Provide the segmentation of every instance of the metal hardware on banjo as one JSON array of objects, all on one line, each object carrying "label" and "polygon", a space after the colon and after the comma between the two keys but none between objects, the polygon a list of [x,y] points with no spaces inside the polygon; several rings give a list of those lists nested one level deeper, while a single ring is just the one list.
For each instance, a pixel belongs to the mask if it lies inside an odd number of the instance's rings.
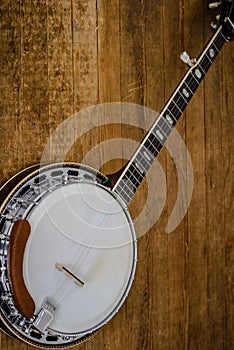
[{"label": "metal hardware on banjo", "polygon": [[[136,263],[136,239],[133,225],[125,204],[116,193],[103,185],[106,177],[90,168],[75,164],[57,164],[35,170],[17,185],[2,204],[1,211],[1,258],[1,310],[4,316],[4,322],[10,331],[26,341],[46,346],[53,344],[61,346],[83,339],[105,324],[118,310],[124,301],[132,284]],[[30,223],[30,233],[21,254],[22,236],[28,228],[25,223]],[[20,271],[16,271],[22,264],[15,256],[24,254],[23,269],[23,282],[19,280]],[[15,263],[10,262],[14,259]]]},{"label": "metal hardware on banjo", "polygon": [[97,331],[114,316],[126,299],[133,282],[137,258],[137,247],[135,231],[127,207],[150,167],[160,151],[170,134],[225,42],[233,40],[234,18],[234,0],[212,3],[209,7],[214,8],[222,4],[220,23],[210,41],[196,60],[190,58],[185,51],[180,57],[189,67],[188,71],[131,159],[121,172],[108,177],[87,166],[74,163],[65,163],[31,167],[22,171],[9,180],[0,190],[0,328],[8,334],[35,346],[49,348],[61,348],[74,345],[86,339]]}]

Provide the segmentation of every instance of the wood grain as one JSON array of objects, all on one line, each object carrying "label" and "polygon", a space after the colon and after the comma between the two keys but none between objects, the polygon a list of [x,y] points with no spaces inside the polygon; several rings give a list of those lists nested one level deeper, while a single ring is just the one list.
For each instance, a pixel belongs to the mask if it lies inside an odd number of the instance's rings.
[{"label": "wood grain", "polygon": [[[143,105],[159,112],[187,69],[179,60],[180,51],[187,50],[193,58],[200,53],[211,34],[209,24],[214,15],[208,8],[208,1],[196,0],[144,0],[140,1],[98,0],[44,0],[40,1],[2,0],[1,7],[0,104],[1,111],[0,166],[0,180],[2,184],[24,167],[40,162],[41,156],[49,137],[58,126],[76,112],[93,105],[118,101]],[[233,188],[234,160],[233,122],[234,104],[233,92],[234,88],[234,48],[232,44],[226,44],[177,126],[177,130],[186,143],[192,162],[194,174],[194,186],[192,199],[187,214],[176,229],[170,235],[164,232],[177,197],[178,187],[177,173],[174,162],[167,150],[163,149],[158,158],[166,178],[167,198],[159,220],[138,242],[138,266],[135,279],[128,298],[118,314],[90,340],[73,348],[78,350],[111,349],[119,350],[212,349],[234,349],[234,316],[233,229],[234,223]],[[115,138],[133,139],[140,142],[145,131],[130,125],[121,125],[121,114],[113,123],[92,129],[76,141],[76,134],[85,124],[83,120],[78,124],[76,120],[71,138],[74,142],[65,160],[80,162],[87,153],[100,143]],[[111,149],[100,148],[98,156],[104,173],[115,172],[127,159],[114,159],[105,163],[105,159],[110,159]],[[29,350],[34,348],[0,332],[0,350]],[[145,180],[130,206],[131,212],[135,218],[145,202],[149,185]],[[55,161],[64,146],[63,142],[56,144],[51,143],[50,147],[55,149]],[[105,122],[105,115],[99,114],[99,124]],[[149,211],[142,220],[149,220]]]}]

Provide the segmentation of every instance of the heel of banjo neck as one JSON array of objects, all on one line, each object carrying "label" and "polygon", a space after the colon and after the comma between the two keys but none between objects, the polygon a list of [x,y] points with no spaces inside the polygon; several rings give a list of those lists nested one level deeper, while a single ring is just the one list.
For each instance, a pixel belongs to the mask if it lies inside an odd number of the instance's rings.
[{"label": "heel of banjo neck", "polygon": [[106,177],[106,181],[105,179],[102,183],[103,185],[108,187],[113,188],[124,171],[128,164],[127,162],[125,165],[116,172],[111,174],[107,174]]}]

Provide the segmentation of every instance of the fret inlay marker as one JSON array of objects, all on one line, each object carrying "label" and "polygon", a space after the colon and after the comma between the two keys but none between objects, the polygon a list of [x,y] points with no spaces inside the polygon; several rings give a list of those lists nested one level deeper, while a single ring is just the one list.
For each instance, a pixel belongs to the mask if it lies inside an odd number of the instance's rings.
[{"label": "fret inlay marker", "polygon": [[189,98],[189,94],[187,90],[184,88],[182,91],[185,97],[188,98]]},{"label": "fret inlay marker", "polygon": [[172,125],[173,123],[173,121],[171,117],[167,114],[166,117],[167,122]]},{"label": "fret inlay marker", "polygon": [[135,162],[135,165],[138,170],[143,174],[144,174],[144,172],[142,168],[138,162]]},{"label": "fret inlay marker", "polygon": [[215,53],[214,49],[211,48],[209,51],[210,56],[212,59],[215,55]]},{"label": "fret inlay marker", "polygon": [[143,154],[145,158],[149,161],[151,160],[151,158],[145,150],[143,153]]},{"label": "fret inlay marker", "polygon": [[196,77],[200,79],[202,76],[202,75],[199,69],[196,69],[195,71],[195,75],[198,76]]},{"label": "fret inlay marker", "polygon": [[157,129],[156,134],[163,142],[164,137],[163,136],[159,130],[158,131]]},{"label": "fret inlay marker", "polygon": [[124,193],[127,194],[128,197],[131,198],[130,194],[135,192],[133,182],[132,184],[131,180],[127,179],[123,179],[122,181],[123,185],[122,186],[122,190],[124,190]]}]

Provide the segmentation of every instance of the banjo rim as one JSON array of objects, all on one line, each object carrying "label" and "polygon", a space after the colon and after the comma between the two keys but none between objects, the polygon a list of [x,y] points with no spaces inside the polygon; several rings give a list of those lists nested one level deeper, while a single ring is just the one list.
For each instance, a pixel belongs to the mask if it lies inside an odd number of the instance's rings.
[{"label": "banjo rim", "polygon": [[[106,322],[100,322],[100,326],[93,327],[94,330],[81,336],[77,339],[71,340],[65,343],[60,344],[42,343],[26,336],[16,329],[3,314],[2,309],[0,309],[0,329],[8,335],[22,340],[27,343],[40,348],[64,348],[74,346],[86,340],[91,337],[103,327],[103,325],[111,319],[123,304],[127,297],[132,284],[136,268],[136,256],[137,252],[136,241],[136,236],[133,242],[133,255],[131,272],[126,289],[121,291],[121,297],[118,303],[115,305]],[[1,216],[7,205],[17,192],[21,188],[29,181],[35,177],[48,170],[60,168],[65,168],[86,169],[101,179],[101,181],[98,185],[102,187],[107,191],[108,191],[107,187],[101,184],[107,177],[100,172],[88,166],[82,164],[71,162],[49,164],[42,166],[38,164],[29,167],[19,172],[8,180],[0,189],[0,193],[5,192],[6,196],[3,201],[0,195],[0,216]],[[133,224],[130,216],[127,210],[127,206],[115,191],[110,191],[113,196],[119,202],[129,221],[131,228],[131,232],[135,235]]]}]

